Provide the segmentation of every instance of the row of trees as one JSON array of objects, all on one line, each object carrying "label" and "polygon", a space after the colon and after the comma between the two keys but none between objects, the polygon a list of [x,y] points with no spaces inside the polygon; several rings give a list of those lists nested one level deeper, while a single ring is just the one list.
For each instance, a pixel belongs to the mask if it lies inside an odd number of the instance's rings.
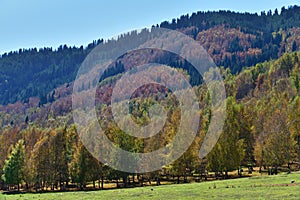
[{"label": "row of trees", "polygon": [[[174,29],[181,29],[187,27],[196,27],[200,31],[208,29],[216,25],[225,24],[231,27],[240,27],[243,31],[247,33],[268,32],[278,31],[281,28],[299,27],[299,14],[300,6],[291,6],[288,8],[282,7],[279,15],[277,8],[273,13],[270,9],[267,13],[263,10],[260,14],[254,13],[239,13],[231,11],[219,10],[221,11],[199,11],[196,13],[184,15],[176,19],[174,18],[171,22],[165,21],[160,24],[160,27]],[[192,33],[195,33],[194,37],[196,37],[197,31],[192,31]]]},{"label": "row of trees", "polygon": [[25,183],[26,189],[36,188],[37,189],[49,187],[53,190],[57,188],[63,189],[68,186],[70,180],[79,184],[80,188],[84,187],[87,181],[93,180],[94,181],[100,179],[101,168],[101,164],[94,158],[91,155],[78,140],[74,127],[67,128],[60,127],[53,130],[49,129],[42,129],[34,127],[29,128],[20,132],[21,139],[18,140],[16,144],[12,146],[9,155],[4,164],[3,171],[2,180],[6,183],[8,187],[17,185],[19,190],[19,184]]}]

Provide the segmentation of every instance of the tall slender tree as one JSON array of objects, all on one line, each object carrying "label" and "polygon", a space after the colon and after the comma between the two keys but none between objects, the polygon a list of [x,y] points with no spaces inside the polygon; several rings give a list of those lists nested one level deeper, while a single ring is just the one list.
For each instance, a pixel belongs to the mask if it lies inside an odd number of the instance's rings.
[{"label": "tall slender tree", "polygon": [[18,191],[20,188],[20,184],[23,180],[23,175],[24,177],[23,171],[24,167],[25,147],[24,142],[22,139],[18,141],[12,149],[11,153],[9,154],[8,158],[5,162],[5,164],[3,170],[3,174],[2,178],[5,183],[9,185],[17,185],[18,187]]}]

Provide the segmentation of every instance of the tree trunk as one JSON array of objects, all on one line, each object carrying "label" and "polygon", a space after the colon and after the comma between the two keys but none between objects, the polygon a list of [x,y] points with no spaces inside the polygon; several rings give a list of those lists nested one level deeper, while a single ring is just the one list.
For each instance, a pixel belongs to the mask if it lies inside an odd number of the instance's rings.
[{"label": "tree trunk", "polygon": [[228,179],[228,171],[226,169],[225,174],[225,179]]},{"label": "tree trunk", "polygon": [[184,178],[184,183],[187,183],[187,174],[185,169]]},{"label": "tree trunk", "polygon": [[126,188],[127,186],[127,178],[129,177],[125,176],[123,178],[122,176],[123,182],[123,187]]},{"label": "tree trunk", "polygon": [[65,186],[65,189],[66,191],[69,185],[69,181],[68,178],[67,178]]},{"label": "tree trunk", "polygon": [[132,181],[134,188],[135,186],[135,175],[133,173],[132,177]]},{"label": "tree trunk", "polygon": [[156,177],[156,185],[159,186],[160,184],[160,178],[158,177]]},{"label": "tree trunk", "polygon": [[138,179],[139,183],[142,187],[144,186],[143,181],[144,183],[144,179],[143,175],[138,175]]},{"label": "tree trunk", "polygon": [[129,175],[127,178],[127,185],[130,185],[131,184],[131,180]]},{"label": "tree trunk", "polygon": [[299,149],[298,154],[298,160],[299,164],[298,165],[300,169],[300,135],[298,135],[297,137],[298,151]]},{"label": "tree trunk", "polygon": [[276,165],[274,170],[274,174],[277,175],[278,173],[278,166]]}]

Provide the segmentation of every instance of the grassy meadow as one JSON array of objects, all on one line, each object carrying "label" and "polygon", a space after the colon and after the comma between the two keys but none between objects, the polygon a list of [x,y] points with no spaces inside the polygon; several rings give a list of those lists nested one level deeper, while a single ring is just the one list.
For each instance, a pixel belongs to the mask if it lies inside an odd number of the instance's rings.
[{"label": "grassy meadow", "polygon": [[270,176],[261,176],[246,178],[240,178],[228,180],[224,180],[210,181],[198,183],[166,185],[153,187],[152,186],[127,189],[118,189],[98,191],[70,192],[60,192],[36,194],[28,194],[0,195],[0,199],[11,200],[24,199],[45,199],[49,200],[55,199],[59,200],[60,199],[64,200],[67,199],[73,200],[74,199],[82,200],[99,199],[124,199],[128,200],[135,199],[192,199],[269,199],[300,199],[300,173],[295,173],[291,174],[285,174]]}]

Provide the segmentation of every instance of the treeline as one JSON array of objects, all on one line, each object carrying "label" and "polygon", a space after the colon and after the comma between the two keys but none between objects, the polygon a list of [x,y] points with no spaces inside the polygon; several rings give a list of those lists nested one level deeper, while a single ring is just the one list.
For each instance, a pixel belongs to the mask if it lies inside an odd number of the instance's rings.
[{"label": "treeline", "polygon": [[[243,32],[247,33],[256,34],[259,32],[268,33],[282,29],[286,29],[294,27],[300,27],[299,16],[300,7],[295,5],[296,6],[289,6],[288,8],[282,7],[279,15],[278,9],[275,9],[273,13],[272,9],[267,12],[263,11],[259,14],[255,13],[241,13],[230,11],[221,10],[219,11],[200,11],[191,15],[183,15],[179,18],[175,19],[175,17],[171,22],[165,21],[160,24],[160,27],[174,29],[179,29],[189,27],[197,27],[197,30],[200,31],[208,29],[215,26],[224,24],[229,26],[232,28],[241,28]],[[197,33],[196,31],[194,37]]]},{"label": "treeline", "polygon": [[[284,44],[290,33],[282,33],[294,27],[300,27],[300,6],[289,6],[288,8],[282,7],[280,13],[280,15],[278,9],[273,10],[275,11],[270,10],[266,12],[264,11],[258,14],[256,13],[239,13],[231,11],[210,11],[206,12],[200,11],[191,15],[183,15],[179,18],[174,18],[171,22],[165,21],[160,24],[160,27],[180,30],[190,35],[195,39],[196,39],[199,33],[219,25],[224,25],[229,28],[233,28],[238,29],[244,33],[255,35],[254,39],[248,38],[251,42],[251,48],[258,48],[262,50],[262,54],[255,56],[248,55],[246,60],[243,59],[235,53],[245,50],[243,45],[239,44],[239,39],[237,36],[234,40],[228,39],[231,43],[229,52],[235,52],[234,54],[220,60],[215,60],[216,64],[221,66],[230,67],[232,72],[235,73],[240,72],[243,66],[251,66],[264,61],[272,59],[276,59],[281,56],[284,52],[288,51],[287,47]],[[299,49],[299,43],[297,44],[294,40],[292,51]]]},{"label": "treeline", "polygon": [[[76,132],[76,126],[70,123],[69,119],[59,118],[49,118],[47,127],[41,127],[37,124],[29,123],[27,128],[20,129],[15,125],[0,129],[0,140],[1,147],[0,172],[2,178],[1,187],[19,187],[21,183],[24,189],[31,190],[42,190],[47,188],[64,190],[75,184],[79,188],[84,189],[88,183],[103,185],[105,181],[119,183],[121,179],[124,187],[130,185],[129,181],[136,177],[140,180],[146,176],[151,181],[156,180],[158,185],[162,176],[176,177],[179,183],[181,178],[186,182],[189,175],[204,174],[208,171],[215,172],[216,176],[228,177],[228,172],[239,169],[243,166],[253,167],[258,166],[261,170],[272,169],[276,172],[282,166],[289,168],[293,165],[299,168],[300,154],[300,97],[300,53],[287,54],[275,61],[260,63],[253,67],[243,70],[239,75],[232,75],[229,69],[221,68],[227,94],[226,119],[221,136],[211,152],[203,160],[198,157],[199,150],[209,125],[211,112],[210,107],[211,95],[204,85],[194,87],[200,102],[200,128],[192,145],[179,159],[159,171],[143,174],[132,174],[113,170],[105,163],[101,163],[90,154],[81,143]],[[160,133],[152,137],[144,139],[136,138],[128,135],[119,128],[107,113],[111,112],[110,105],[99,105],[99,121],[108,138],[121,148],[128,151],[146,153],[160,148],[171,142],[176,133],[176,128],[180,120],[180,112],[175,98],[170,95],[154,94],[165,98],[154,98],[162,104],[169,112],[164,128]],[[149,122],[149,108],[155,101],[147,99],[132,99],[130,103],[131,107],[130,111],[136,123],[144,125]],[[112,155],[111,162],[119,162]],[[90,127],[86,127],[87,135]]]}]

